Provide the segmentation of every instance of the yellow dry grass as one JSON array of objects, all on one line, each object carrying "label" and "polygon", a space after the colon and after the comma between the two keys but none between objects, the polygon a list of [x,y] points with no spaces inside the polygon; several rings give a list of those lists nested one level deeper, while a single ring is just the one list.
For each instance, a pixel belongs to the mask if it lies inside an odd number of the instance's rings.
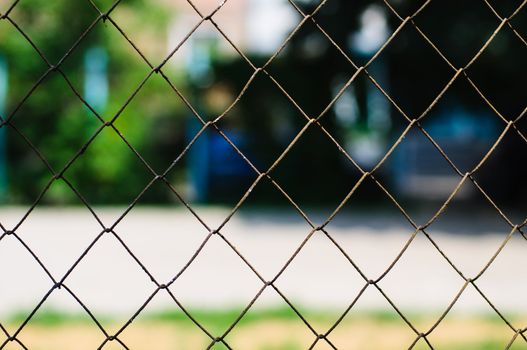
[{"label": "yellow dry grass", "polygon": [[[254,350],[293,350],[309,348],[316,338],[310,330],[299,320],[274,318],[265,318],[248,322],[241,322],[225,339],[233,349]],[[387,320],[363,317],[355,320],[345,320],[327,337],[338,349],[379,350],[407,349],[416,338],[416,334],[401,320]],[[482,318],[456,318],[444,320],[428,338],[435,349],[459,350],[464,349],[488,350],[495,349],[505,349],[515,334],[499,320],[481,317]],[[210,338],[190,322],[151,319],[134,322],[119,337],[130,349],[145,350],[184,350],[205,349],[210,343]],[[55,324],[29,323],[17,337],[31,350],[96,350],[105,338],[103,334],[93,323],[72,321]],[[527,348],[527,343],[518,336],[511,349],[518,350]],[[313,323],[314,327],[322,332],[330,328],[330,322],[318,321]],[[104,345],[105,350],[124,349],[116,341]],[[415,325],[426,327],[433,324],[433,320],[421,319]],[[313,349],[331,349],[326,342],[320,340]],[[107,323],[104,327],[109,330],[118,330],[119,324]],[[416,344],[415,349],[430,349],[425,342],[421,341]],[[16,343],[12,342],[4,349],[8,350],[21,349]],[[216,345],[213,349],[224,349],[223,345]]]}]

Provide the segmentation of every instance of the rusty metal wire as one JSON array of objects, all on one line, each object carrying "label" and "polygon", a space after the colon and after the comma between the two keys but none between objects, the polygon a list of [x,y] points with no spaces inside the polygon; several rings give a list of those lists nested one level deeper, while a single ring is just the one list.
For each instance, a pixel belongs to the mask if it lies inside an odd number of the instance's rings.
[{"label": "rusty metal wire", "polygon": [[[363,65],[357,65],[347,53],[317,21],[317,13],[332,0],[322,0],[311,13],[306,13],[292,0],[287,1],[302,19],[277,49],[262,66],[256,65],[226,34],[214,18],[229,0],[223,0],[211,13],[202,13],[192,0],[186,0],[200,18],[174,49],[157,65],[150,61],[113,18],[112,14],[123,0],[116,0],[105,13],[91,0],[87,0],[98,14],[96,18],[56,63],[52,63],[10,15],[20,0],[16,0],[0,17],[0,21],[9,22],[33,48],[47,66],[46,70],[8,116],[1,116],[1,127],[9,127],[24,140],[46,166],[52,177],[19,222],[11,229],[0,223],[1,230],[0,241],[9,236],[19,242],[38,263],[53,285],[15,331],[11,333],[0,323],[0,330],[7,338],[0,346],[1,350],[13,341],[23,348],[28,349],[17,336],[56,289],[63,289],[74,298],[90,317],[105,337],[99,349],[109,342],[117,342],[128,350],[127,345],[120,339],[120,335],[146,307],[158,293],[166,293],[194,324],[210,338],[209,349],[219,342],[231,350],[226,338],[266,289],[273,289],[298,316],[313,335],[312,349],[321,341],[333,348],[338,349],[331,341],[331,334],[368,288],[375,288],[416,335],[410,349],[421,339],[433,350],[429,336],[447,315],[467,287],[471,284],[475,289],[514,334],[506,348],[510,348],[518,337],[527,342],[527,328],[521,328],[506,317],[477,285],[478,280],[487,270],[514,235],[520,235],[527,240],[524,230],[527,222],[514,223],[479,184],[474,176],[508,133],[516,133],[527,143],[527,137],[516,125],[527,113],[527,106],[518,117],[505,118],[470,78],[468,70],[479,58],[500,31],[509,30],[527,47],[527,40],[510,22],[525,7],[527,0],[523,1],[512,14],[505,18],[486,0],[481,0],[481,4],[489,9],[497,21],[495,30],[476,54],[462,68],[455,65],[413,20],[434,0],[427,0],[410,16],[402,17],[388,0],[381,0],[387,10],[399,19],[399,25],[375,54]],[[135,206],[149,188],[157,182],[163,183],[201,224],[209,232],[187,263],[169,281],[158,281],[116,232],[115,228]],[[261,281],[261,288],[224,333],[216,334],[205,328],[185,307],[169,288],[189,267],[214,235],[219,237]],[[252,71],[252,75],[232,103],[224,112],[209,121],[201,115],[164,71],[164,66],[204,22],[210,22]],[[317,232],[321,232],[337,248],[336,252],[343,255],[364,280],[364,285],[335,323],[328,329],[321,332],[308,321],[294,304],[274,283],[284,272],[310,239]],[[167,179],[167,175],[180,161],[206,130],[211,130],[219,134],[258,176],[218,227],[209,226]],[[113,235],[152,282],[154,290],[135,313],[114,333],[109,333],[86,305],[67,285],[67,279],[91,249],[105,235]],[[244,203],[255,186],[262,181],[269,181],[283,196],[312,229],[275,276],[267,280],[221,231]],[[113,26],[149,67],[149,71],[114,115],[106,120],[82,97],[63,70],[62,65],[92,30],[103,22]],[[329,139],[340,153],[361,173],[361,177],[323,224],[318,224],[307,215],[273,176],[272,172],[309,128],[316,128]],[[397,208],[414,230],[396,257],[379,277],[367,276],[348,253],[332,236],[327,226],[352,197],[362,183],[369,178]],[[185,105],[202,126],[200,130],[164,172],[157,173],[116,127],[115,122],[150,78],[157,74],[166,81],[168,87]],[[98,128],[61,170],[54,169],[35,145],[13,122],[18,111],[41,83],[52,73],[59,74],[82,103],[100,123]],[[112,225],[106,226],[83,196],[66,177],[65,173],[89,147],[105,127],[112,129],[151,174],[151,180],[134,199]],[[320,122],[343,93],[361,75],[365,76],[384,96],[407,124],[406,128],[380,161],[370,169],[363,169]],[[238,103],[258,75],[268,78],[306,121],[304,126],[268,169],[259,169],[226,134],[219,124]],[[52,184],[61,179],[84,204],[100,226],[100,232],[62,276],[54,276],[19,234],[17,230],[39,203]],[[309,115],[267,68],[287,46],[293,37],[307,22],[311,22],[349,64],[355,71],[321,113],[315,116]],[[421,225],[405,210],[394,195],[377,178],[376,173],[413,128],[423,134],[460,178],[458,184],[437,212]],[[447,264],[457,273],[464,283],[445,310],[429,329],[418,329],[379,285],[398,262],[418,235],[424,236],[442,256]],[[445,253],[427,230],[446,209],[466,182],[472,183],[510,228],[510,232],[484,267],[474,276],[466,276]],[[472,170],[463,173],[434,139],[423,127],[422,121],[458,79],[465,79],[483,101],[503,123],[503,131],[488,151]],[[409,25],[416,29],[421,37],[451,69],[452,77],[423,112],[416,116],[409,116],[368,71],[369,67],[398,35],[401,30]]]}]

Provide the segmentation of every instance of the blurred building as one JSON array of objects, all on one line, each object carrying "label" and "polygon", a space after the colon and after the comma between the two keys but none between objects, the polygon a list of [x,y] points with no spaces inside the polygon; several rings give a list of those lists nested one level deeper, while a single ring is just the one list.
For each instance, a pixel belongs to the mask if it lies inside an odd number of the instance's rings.
[{"label": "blurred building", "polygon": [[[226,58],[239,56],[231,45],[233,44],[247,54],[270,54],[276,50],[288,33],[298,21],[298,14],[286,0],[240,0],[225,2],[214,16],[214,21],[226,36],[231,40],[232,44],[227,41],[209,21],[204,22],[182,47],[178,50],[180,54],[171,61],[174,66],[180,64],[193,65],[190,61],[202,59],[206,49],[215,51],[207,53],[218,55]],[[184,38],[201,19],[196,10],[205,16],[211,13],[223,3],[217,0],[202,0],[193,2],[197,7],[193,8],[186,0],[179,0],[169,3],[174,9],[174,15],[168,29],[167,52],[172,51]]]}]

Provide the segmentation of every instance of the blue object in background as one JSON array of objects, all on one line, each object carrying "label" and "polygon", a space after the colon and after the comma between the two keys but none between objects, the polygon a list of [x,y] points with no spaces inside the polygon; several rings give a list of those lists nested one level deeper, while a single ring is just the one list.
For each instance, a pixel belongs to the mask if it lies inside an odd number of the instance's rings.
[{"label": "blue object in background", "polygon": [[[208,199],[209,191],[209,140],[207,130],[205,130],[195,142],[189,150],[188,155],[189,159],[187,167],[188,175],[188,182],[190,187],[192,200],[203,203]],[[201,122],[193,116],[190,116],[187,123],[186,134],[186,143],[189,144],[202,127]]]},{"label": "blue object in background", "polygon": [[452,139],[459,140],[468,144],[474,141],[479,141],[489,143],[495,141],[499,134],[499,125],[497,125],[496,120],[490,113],[476,112],[465,109],[462,105],[458,105],[448,110],[444,110],[437,114],[436,118],[426,126],[429,133],[434,137],[442,139]]},{"label": "blue object in background", "polygon": [[[207,130],[202,133],[189,150],[188,157],[188,181],[190,188],[192,199],[197,202],[204,203],[209,202],[212,194],[216,200],[223,200],[222,195],[231,192],[229,189],[238,187],[246,180],[254,176],[254,173],[247,164],[229,143],[219,134],[212,130]],[[245,149],[246,141],[246,137],[242,131],[232,130],[222,130],[232,142],[239,148]],[[189,144],[202,127],[201,122],[192,116],[188,120],[186,139]]]},{"label": "blue object in background", "polygon": [[95,47],[87,50],[84,59],[85,76],[84,83],[84,97],[87,103],[98,113],[102,113],[106,109],[109,94],[108,77],[108,57],[106,52],[103,48]]},{"label": "blue object in background", "polygon": [[[220,177],[243,177],[250,176],[252,172],[249,169],[248,165],[226,140],[218,133],[215,132],[210,134],[210,169],[213,176]],[[223,131],[231,141],[233,143],[240,148],[244,148],[245,140],[244,134],[236,130]]]},{"label": "blue object in background", "polygon": [[[6,143],[6,126],[0,128],[0,200],[4,202],[6,197],[7,191],[7,166]],[[8,89],[8,67],[6,58],[0,54],[0,116],[4,119],[8,117],[5,114],[6,108],[6,104]]]},{"label": "blue object in background", "polygon": [[[440,146],[461,172],[469,172],[475,167],[497,139],[501,129],[494,116],[488,112],[466,109],[460,104],[455,103],[434,113],[425,122],[424,128]],[[398,146],[396,151],[389,161],[390,174],[399,193],[410,197],[436,199],[443,199],[451,193],[460,180],[459,176],[452,168],[431,142],[418,131],[414,129],[407,134],[404,141]],[[456,197],[462,198],[465,194],[467,198],[472,194],[460,191]],[[472,187],[464,187],[469,191]]]}]

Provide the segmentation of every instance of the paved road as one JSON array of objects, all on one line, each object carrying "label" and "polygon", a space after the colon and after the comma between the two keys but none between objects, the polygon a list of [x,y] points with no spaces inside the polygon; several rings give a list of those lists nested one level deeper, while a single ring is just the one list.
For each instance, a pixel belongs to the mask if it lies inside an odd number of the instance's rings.
[{"label": "paved road", "polygon": [[[206,236],[207,230],[183,208],[135,208],[114,229],[121,239],[160,283],[170,280],[188,261]],[[93,247],[64,282],[91,309],[98,313],[130,313],[136,310],[154,289],[154,284],[114,236],[106,233]],[[275,284],[296,306],[344,310],[364,284],[364,280],[328,238],[317,231]],[[237,307],[247,304],[262,285],[255,275],[219,236],[213,236],[190,266],[170,288],[185,306],[192,308],[218,308]],[[445,309],[464,282],[423,235],[418,235],[403,256],[379,285],[395,304],[405,311],[438,312]],[[225,236],[265,279],[272,279],[310,231],[306,223],[291,210],[249,210],[237,213],[222,230]],[[57,279],[63,276],[102,229],[89,212],[81,208],[37,208],[16,231]],[[327,227],[330,233],[368,278],[378,278],[402,248],[414,231],[400,216],[366,212],[360,214],[342,213]],[[430,228],[429,232],[440,247],[467,276],[474,277],[489,260],[507,236],[509,229],[490,215],[472,213],[468,216],[446,217]],[[34,307],[53,284],[28,252],[13,236],[6,236],[0,243],[0,316]],[[527,281],[525,269],[527,242],[514,235],[492,265],[477,282],[483,292],[504,312],[513,313],[527,310]],[[453,309],[490,313],[490,307],[470,285]],[[80,312],[78,304],[64,290],[56,290],[46,302],[43,307]],[[374,287],[366,290],[356,307],[360,309],[383,309],[391,307]],[[216,208],[198,208],[197,213],[214,228],[229,214],[227,210]],[[12,228],[25,213],[21,208],[2,208],[0,212],[0,222],[7,228]],[[166,293],[159,293],[146,308],[150,311],[170,308],[174,305]],[[270,288],[254,306],[284,305],[282,298]],[[124,209],[98,207],[97,212],[108,226]],[[323,213],[314,211],[313,218],[322,221]]]}]

